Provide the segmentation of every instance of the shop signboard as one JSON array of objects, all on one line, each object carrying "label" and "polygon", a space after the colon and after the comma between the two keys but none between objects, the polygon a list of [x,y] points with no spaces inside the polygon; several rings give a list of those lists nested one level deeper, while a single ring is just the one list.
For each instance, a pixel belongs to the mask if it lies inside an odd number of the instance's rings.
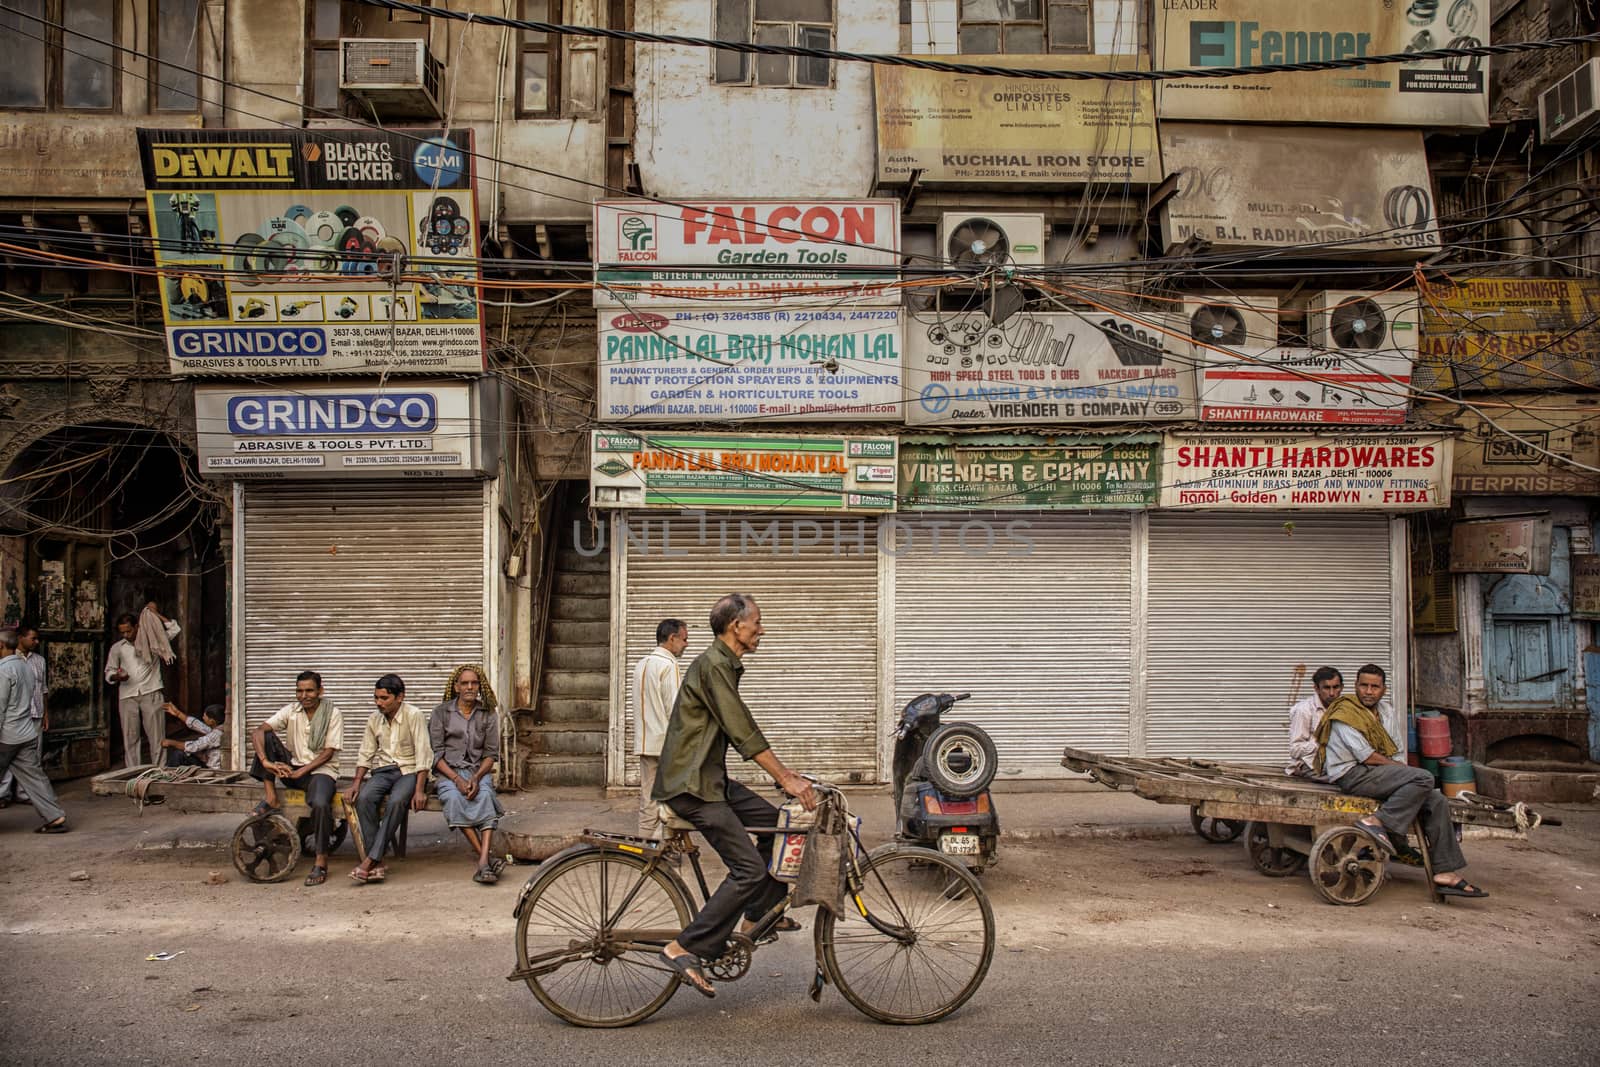
[{"label": "shop signboard", "polygon": [[1430,402],[1417,406],[1416,419],[1426,425],[1460,431],[1454,442],[1453,493],[1465,496],[1580,496],[1600,494],[1600,403],[1575,394],[1556,399],[1547,394],[1508,393],[1495,396],[1497,406],[1482,413],[1450,402]]},{"label": "shop signboard", "polygon": [[482,373],[483,337],[478,299],[477,232],[472,135],[470,130],[140,130],[138,134],[171,367],[179,375]]},{"label": "shop signboard", "polygon": [[1195,347],[1195,359],[1200,368],[1201,417],[1211,422],[1327,425],[1401,425],[1406,421],[1413,364],[1412,353],[1398,348],[1357,350],[1287,347]]},{"label": "shop signboard", "polygon": [[689,422],[709,420],[820,421],[898,420],[903,403],[902,311],[899,307],[791,308],[705,310],[684,308],[653,310],[603,310],[599,312],[599,417],[608,422]]},{"label": "shop signboard", "polygon": [[664,432],[660,434],[596,430],[591,439],[591,501],[595,507],[858,512],[893,512],[897,498],[897,444],[894,437],[751,435]]},{"label": "shop signboard", "polygon": [[1165,440],[1160,504],[1164,508],[1272,509],[1319,509],[1393,511],[1436,509],[1449,505],[1450,438],[1441,434],[1168,434]]},{"label": "shop signboard", "polygon": [[[1226,68],[1336,60],[1489,44],[1491,4],[1488,0],[1350,0],[1332,5],[1318,0],[1184,0],[1155,5],[1154,65],[1157,69]],[[1229,122],[1325,123],[1360,126],[1481,127],[1488,126],[1488,58],[1468,57],[1305,72],[1276,73],[1241,77],[1174,79],[1160,83],[1157,104],[1160,119]]]},{"label": "shop signboard", "polygon": [[1450,570],[1457,573],[1484,573],[1549,575],[1551,567],[1553,540],[1553,519],[1549,513],[1456,522],[1451,531]]},{"label": "shop signboard", "polygon": [[981,312],[929,315],[908,325],[906,422],[911,425],[978,424],[1066,424],[1196,419],[1195,384],[1189,338],[1164,316],[1131,317],[1089,312],[1018,313],[998,325]]},{"label": "shop signboard", "polygon": [[1562,391],[1600,387],[1600,280],[1540,278],[1502,276],[1433,280],[1423,284],[1417,384],[1428,390],[1466,393],[1517,389]]},{"label": "shop signboard", "polygon": [[482,429],[494,416],[484,408],[496,394],[466,382],[441,383],[403,379],[370,379],[338,384],[289,384],[268,386],[196,385],[195,395],[200,471],[206,477],[231,480],[480,476],[493,471],[496,459]]},{"label": "shop signboard", "polygon": [[1167,122],[1160,126],[1162,157],[1169,172],[1177,176],[1177,191],[1163,202],[1160,214],[1165,241],[1170,251],[1192,240],[1204,241],[1213,250],[1295,247],[1297,255],[1332,257],[1356,254],[1364,258],[1415,259],[1440,248],[1422,132],[1402,129],[1351,129]]},{"label": "shop signboard", "polygon": [[[893,66],[873,67],[877,119],[878,177],[883,184],[924,183],[1020,184],[1157,183],[1165,178],[1157,145],[1153,91],[1149,82],[1030,79],[969,75]],[[1132,57],[1113,55],[1029,55],[1025,66],[1037,69],[1103,71],[1138,69]],[[973,63],[973,56],[953,56],[949,61]]]},{"label": "shop signboard", "polygon": [[1572,617],[1581,619],[1600,620],[1600,554],[1576,554],[1571,557],[1572,575]]},{"label": "shop signboard", "polygon": [[901,303],[899,201],[888,199],[789,201],[725,199],[668,203],[633,199],[597,201],[594,208],[595,304],[600,307],[624,308],[690,304],[698,300],[736,301],[741,306],[791,306],[809,296],[814,302],[890,305]]},{"label": "shop signboard", "polygon": [[900,438],[901,511],[994,509],[999,510],[1046,510],[1080,508],[1147,508],[1157,504],[1160,482],[1161,438],[1156,434],[1109,437],[1087,436],[1051,440],[977,437]]}]

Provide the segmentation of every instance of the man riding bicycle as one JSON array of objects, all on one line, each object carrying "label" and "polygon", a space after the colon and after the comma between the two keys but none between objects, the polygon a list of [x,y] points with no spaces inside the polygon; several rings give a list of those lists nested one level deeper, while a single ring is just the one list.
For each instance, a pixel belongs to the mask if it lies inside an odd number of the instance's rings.
[{"label": "man riding bicycle", "polygon": [[776,827],[779,811],[747,787],[728,778],[724,761],[730,744],[745,760],[754,760],[789,795],[799,799],[808,811],[816,808],[817,796],[810,782],[787,767],[775,755],[738,691],[743,656],[758,649],[763,632],[760,609],[751,597],[735,593],[720,598],[709,613],[713,643],[687,669],[669,721],[652,798],[692,824],[718,854],[729,874],[691,921],[659,956],[704,996],[716,996],[700,962],[721,958],[742,912],[745,934],[786,895],[789,886],[769,875],[764,853],[770,852],[771,835],[760,836],[753,844],[745,826]]}]

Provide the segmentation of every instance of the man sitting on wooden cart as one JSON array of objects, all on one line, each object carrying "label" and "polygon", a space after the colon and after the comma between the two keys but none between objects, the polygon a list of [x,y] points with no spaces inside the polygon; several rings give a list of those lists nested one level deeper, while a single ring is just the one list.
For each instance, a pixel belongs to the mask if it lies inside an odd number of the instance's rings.
[{"label": "man sitting on wooden cart", "polygon": [[1342,792],[1381,801],[1379,810],[1355,823],[1389,856],[1397,852],[1393,836],[1402,836],[1420,816],[1434,874],[1435,892],[1445,896],[1480,898],[1489,895],[1457,874],[1467,864],[1455,836],[1448,799],[1434,787],[1432,774],[1391,758],[1400,750],[1380,719],[1379,706],[1386,692],[1386,674],[1378,665],[1368,664],[1358,670],[1355,697],[1345,694],[1331,702],[1316,729],[1317,749],[1314,766],[1317,778],[1336,785]]},{"label": "man sitting on wooden cart", "polygon": [[248,773],[264,783],[265,799],[254,811],[258,815],[278,810],[281,805],[275,786],[304,790],[311,817],[316,852],[314,864],[304,883],[312,887],[326,882],[329,846],[333,827],[332,800],[337,787],[338,765],[336,758],[342,745],[342,713],[323,697],[322,677],[309,669],[296,676],[296,701],[286,705],[250,734],[255,757]]}]

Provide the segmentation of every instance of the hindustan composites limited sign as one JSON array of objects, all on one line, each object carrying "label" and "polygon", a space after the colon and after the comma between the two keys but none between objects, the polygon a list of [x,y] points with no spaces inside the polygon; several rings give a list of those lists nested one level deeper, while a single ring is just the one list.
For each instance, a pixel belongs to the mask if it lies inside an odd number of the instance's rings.
[{"label": "hindustan composites limited sign", "polygon": [[390,387],[337,387],[324,384],[242,389],[219,385],[200,385],[195,390],[201,473],[217,478],[354,477],[479,475],[487,463],[480,445],[482,419],[474,386],[464,383],[407,383]]},{"label": "hindustan composites limited sign", "polygon": [[667,204],[646,200],[599,201],[595,206],[596,306],[605,307],[681,304],[704,298],[735,298],[759,307],[812,294],[835,300],[846,294],[853,303],[899,304],[900,227],[898,201],[885,199],[812,201],[724,200]]},{"label": "hindustan composites limited sign", "polygon": [[[1215,68],[1325,61],[1489,44],[1490,3],[1485,0],[1346,0],[1334,5],[1316,0],[1171,0],[1156,6],[1155,66],[1159,69]],[[1483,127],[1488,125],[1488,59],[1472,57],[1247,77],[1179,79],[1160,83],[1156,106],[1161,119],[1442,127]]]},{"label": "hindustan composites limited sign", "polygon": [[484,364],[478,299],[477,228],[471,131],[407,130],[143,130],[139,139],[172,368],[178,374],[413,372],[481,372]]}]

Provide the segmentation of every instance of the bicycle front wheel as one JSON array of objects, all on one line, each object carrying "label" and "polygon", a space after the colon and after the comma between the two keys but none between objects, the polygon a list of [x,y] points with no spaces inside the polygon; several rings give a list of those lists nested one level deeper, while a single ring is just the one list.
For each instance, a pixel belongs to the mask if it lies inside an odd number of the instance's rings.
[{"label": "bicycle front wheel", "polygon": [[903,933],[899,938],[879,930],[855,912],[837,916],[820,908],[815,926],[816,947],[833,983],[851,1004],[874,1020],[894,1024],[924,1024],[942,1019],[966,1002],[980,986],[992,961],[995,940],[992,908],[978,880],[960,863],[929,849],[889,844],[873,851],[862,864],[861,903],[876,920]]},{"label": "bicycle front wheel", "polygon": [[597,848],[572,855],[536,877],[520,910],[517,928],[518,965],[533,995],[551,1012],[574,1025],[605,1028],[626,1026],[646,1019],[668,1001],[681,981],[655,959],[658,951],[687,925],[692,914],[684,890],[662,869],[648,870],[646,860],[617,850]]}]

